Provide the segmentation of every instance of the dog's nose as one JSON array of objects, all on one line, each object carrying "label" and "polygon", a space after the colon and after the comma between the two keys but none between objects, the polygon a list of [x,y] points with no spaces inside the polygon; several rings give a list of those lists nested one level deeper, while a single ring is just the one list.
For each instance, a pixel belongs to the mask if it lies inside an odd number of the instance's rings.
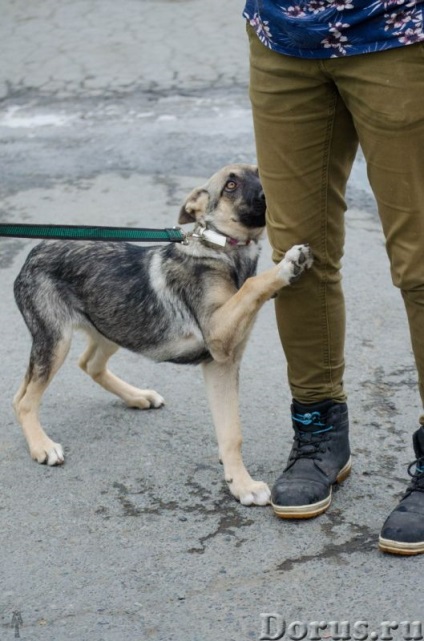
[{"label": "dog's nose", "polygon": [[266,201],[265,194],[262,188],[260,190],[256,198],[256,201],[261,208],[264,207],[266,207]]}]

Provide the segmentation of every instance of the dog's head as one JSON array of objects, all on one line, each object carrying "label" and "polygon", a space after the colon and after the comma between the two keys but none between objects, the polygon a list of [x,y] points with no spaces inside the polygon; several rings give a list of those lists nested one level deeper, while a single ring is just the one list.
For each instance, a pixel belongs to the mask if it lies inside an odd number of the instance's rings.
[{"label": "dog's head", "polygon": [[256,165],[233,164],[223,168],[212,176],[206,184],[192,191],[187,198],[180,212],[179,224],[191,223],[195,222],[211,228],[227,236],[243,241],[259,238],[264,228],[266,204]]}]

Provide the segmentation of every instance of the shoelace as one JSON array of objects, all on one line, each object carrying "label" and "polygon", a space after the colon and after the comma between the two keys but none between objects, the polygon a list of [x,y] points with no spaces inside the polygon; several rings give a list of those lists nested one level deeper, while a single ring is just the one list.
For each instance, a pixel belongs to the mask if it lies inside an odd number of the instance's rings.
[{"label": "shoelace", "polygon": [[[410,463],[408,467],[408,473],[412,480],[406,490],[406,494],[409,494],[414,491],[424,492],[424,457],[423,457]],[[411,471],[414,466],[416,466],[414,472]]]},{"label": "shoelace", "polygon": [[292,415],[292,419],[297,423],[304,425],[310,425],[312,424],[318,427],[325,427],[325,424],[321,422],[321,415],[319,411],[315,411],[311,413],[295,414]]},{"label": "shoelace", "polygon": [[333,430],[333,426],[326,426],[321,421],[321,416],[319,412],[314,412],[310,413],[292,415],[294,421],[303,425],[314,425],[318,427],[323,427],[323,429],[316,430],[313,432],[306,432],[299,429],[294,437],[294,447],[289,460],[290,464],[302,458],[321,460],[320,454],[325,453],[326,449],[325,443],[330,440],[330,436],[329,432]]}]

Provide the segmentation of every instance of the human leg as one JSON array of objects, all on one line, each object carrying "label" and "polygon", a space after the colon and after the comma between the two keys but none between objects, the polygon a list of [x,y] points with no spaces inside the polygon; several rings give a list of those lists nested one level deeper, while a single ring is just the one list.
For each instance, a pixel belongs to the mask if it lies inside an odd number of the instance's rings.
[{"label": "human leg", "polygon": [[345,188],[357,148],[356,133],[349,114],[342,101],[333,82],[321,69],[319,61],[302,60],[281,55],[267,49],[254,35],[250,35],[251,53],[251,82],[250,87],[259,169],[267,201],[267,228],[275,261],[280,260],[287,249],[297,242],[309,242],[314,254],[314,266],[299,282],[286,291],[282,290],[276,299],[276,316],[282,343],[287,359],[289,383],[294,397],[301,404],[315,403],[330,398],[337,402],[344,402],[346,397],[343,387],[345,319],[344,300],[341,286],[340,267],[344,241]]},{"label": "human leg", "polygon": [[[401,290],[408,318],[412,346],[417,367],[420,394],[424,406],[424,225],[424,43],[389,51],[353,57],[340,67],[333,60],[325,64],[333,74],[339,90],[353,117],[367,164],[369,180],[376,198],[385,236],[393,283]],[[402,500],[385,522],[380,539],[380,548],[384,551],[402,554],[424,553],[424,426],[412,436],[416,460],[410,467],[412,480]],[[424,424],[424,416],[420,422]]]},{"label": "human leg", "polygon": [[357,148],[357,137],[351,118],[333,82],[319,61],[301,60],[280,55],[265,48],[250,31],[251,61],[251,83],[250,87],[259,169],[267,201],[267,224],[274,259],[279,260],[294,242],[309,242],[314,255],[314,265],[305,277],[285,292],[281,291],[276,300],[277,321],[282,344],[287,358],[289,382],[293,396],[293,422],[295,442],[286,470],[273,487],[273,505],[277,515],[287,518],[314,516],[327,508],[331,499],[331,484],[350,470],[347,411],[343,386],[345,317],[340,268],[344,239],[345,188]]}]

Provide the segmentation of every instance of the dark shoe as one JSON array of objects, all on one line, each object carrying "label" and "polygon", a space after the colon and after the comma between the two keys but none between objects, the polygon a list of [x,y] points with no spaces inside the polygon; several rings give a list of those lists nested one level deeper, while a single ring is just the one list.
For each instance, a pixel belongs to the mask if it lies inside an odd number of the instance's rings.
[{"label": "dark shoe", "polygon": [[[413,443],[416,460],[409,465],[408,472],[412,479],[405,493],[397,507],[391,513],[384,523],[379,540],[379,547],[382,551],[402,555],[412,555],[424,553],[424,426],[422,426],[413,434]],[[410,471],[415,464],[415,472]]]},{"label": "dark shoe", "polygon": [[351,463],[348,433],[348,412],[346,403],[334,403],[331,399],[314,405],[301,405],[293,400],[292,411],[294,442],[287,466],[272,488],[271,501],[275,514],[282,518],[309,518],[317,516],[326,510],[331,502],[333,484],[344,480],[350,473]]}]

